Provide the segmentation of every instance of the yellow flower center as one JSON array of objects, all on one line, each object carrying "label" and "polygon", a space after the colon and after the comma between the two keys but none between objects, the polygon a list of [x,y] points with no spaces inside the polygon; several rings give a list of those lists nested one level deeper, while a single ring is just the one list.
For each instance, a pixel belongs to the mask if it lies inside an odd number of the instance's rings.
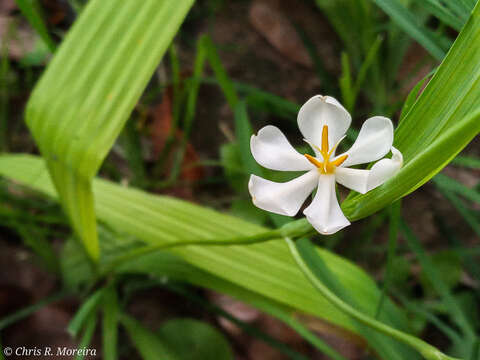
[{"label": "yellow flower center", "polygon": [[347,159],[348,155],[346,154],[341,156],[337,158],[332,161],[329,160],[331,156],[337,147],[338,143],[329,150],[328,133],[328,126],[324,124],[322,131],[322,138],[321,149],[314,145],[315,148],[319,151],[323,158],[323,162],[312,156],[308,154],[303,154],[312,164],[316,166],[321,174],[332,174],[337,166],[339,166]]}]

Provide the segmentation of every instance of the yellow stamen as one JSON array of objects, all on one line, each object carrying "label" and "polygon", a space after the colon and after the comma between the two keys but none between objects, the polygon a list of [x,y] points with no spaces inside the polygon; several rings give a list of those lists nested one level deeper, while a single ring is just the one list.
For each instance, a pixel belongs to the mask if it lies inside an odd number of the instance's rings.
[{"label": "yellow stamen", "polygon": [[349,154],[344,154],[333,161],[329,163],[335,166],[339,166],[347,159],[348,155]]},{"label": "yellow stamen", "polygon": [[328,138],[328,126],[324,124],[322,131],[322,141],[321,148],[316,147],[318,146],[313,145],[320,153],[323,158],[323,162],[314,157],[308,154],[304,154],[308,161],[318,168],[318,171],[323,174],[332,174],[336,167],[340,166],[346,160],[348,156],[347,154],[343,155],[332,161],[330,161],[330,157],[334,152],[341,140],[336,143],[331,149],[329,149]]},{"label": "yellow stamen", "polygon": [[314,157],[308,154],[304,154],[304,155],[307,159],[309,161],[318,168],[323,168],[323,163],[319,161]]},{"label": "yellow stamen", "polygon": [[324,125],[322,131],[322,138],[321,151],[322,155],[324,154],[328,154],[329,147],[328,138],[328,126],[326,125]]}]

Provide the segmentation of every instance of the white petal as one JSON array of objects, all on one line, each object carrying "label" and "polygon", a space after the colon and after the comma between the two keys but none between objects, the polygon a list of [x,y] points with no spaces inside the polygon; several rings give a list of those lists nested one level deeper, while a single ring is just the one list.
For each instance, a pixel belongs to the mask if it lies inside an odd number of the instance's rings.
[{"label": "white petal", "polygon": [[335,170],[335,177],[337,182],[350,189],[358,192],[363,194],[368,191],[368,186],[369,176],[371,171],[369,170],[356,169],[337,167]]},{"label": "white petal", "polygon": [[297,119],[299,128],[305,138],[311,143],[321,148],[322,133],[323,125],[328,125],[328,139],[330,148],[339,141],[346,132],[350,125],[351,121],[351,117],[347,110],[333,97],[317,95],[308,100],[300,109]]},{"label": "white petal", "polygon": [[370,171],[367,187],[368,191],[373,189],[382,184],[397,173],[403,165],[403,157],[400,151],[393,147],[391,148],[392,154],[392,159],[383,159],[374,164]]},{"label": "white petal", "polygon": [[250,145],[252,154],[256,161],[261,165],[272,170],[291,171],[306,171],[314,168],[314,166],[302,155],[296,151],[288,141],[284,135],[277,127],[268,125],[258,131],[258,135],[252,135]]},{"label": "white petal", "polygon": [[318,180],[319,174],[316,168],[301,176],[288,182],[282,183],[273,182],[262,178],[255,175],[251,175],[248,186],[254,205],[264,210],[283,215],[293,216],[297,213],[307,197],[314,189]]},{"label": "white petal", "polygon": [[389,152],[393,142],[393,125],[390,119],[380,116],[375,116],[365,121],[355,142],[351,148],[346,153],[348,157],[341,167],[348,167],[354,165],[366,163],[378,160],[384,156]]},{"label": "white petal", "polygon": [[307,218],[307,219],[318,232],[326,235],[334,233],[351,224],[350,223],[343,213],[340,207],[336,196],[335,187],[335,175],[320,175],[318,183],[318,190],[312,203],[303,211]]}]

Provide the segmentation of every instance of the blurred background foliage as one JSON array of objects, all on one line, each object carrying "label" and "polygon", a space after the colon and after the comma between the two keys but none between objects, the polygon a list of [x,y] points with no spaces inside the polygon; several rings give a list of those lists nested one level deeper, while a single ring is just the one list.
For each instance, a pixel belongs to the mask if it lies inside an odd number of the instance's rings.
[{"label": "blurred background foliage", "polygon": [[[356,359],[383,358],[414,359],[417,355],[332,310],[322,317],[322,305],[309,293],[301,294],[303,278],[293,287],[300,272],[290,275],[290,259],[277,288],[254,289],[262,286],[261,266],[250,265],[257,273],[247,278],[237,262],[228,281],[213,272],[228,267],[228,250],[214,248],[142,253],[145,241],[151,246],[165,238],[178,239],[174,230],[178,223],[168,215],[182,206],[122,191],[127,186],[200,204],[244,220],[249,224],[193,207],[178,215],[192,224],[184,236],[203,238],[210,230],[213,238],[251,235],[286,223],[290,219],[268,214],[252,206],[246,185],[251,172],[283,182],[297,175],[262,170],[249,155],[249,136],[265,124],[275,124],[287,132],[289,139],[299,139],[295,117],[300,105],[313,94],[329,94],[340,100],[355,118],[347,140],[351,143],[365,118],[379,114],[403,121],[469,18],[476,1],[324,0],[283,1],[279,0],[199,0],[192,6],[173,42],[152,41],[145,49],[145,58],[160,59],[162,50],[166,52],[160,65],[151,60],[151,78],[148,69],[132,71],[133,76],[144,73],[146,87],[137,103],[135,96],[130,99],[132,114],[122,110],[118,139],[98,157],[99,176],[122,186],[95,180],[101,265],[98,270],[73,234],[69,220],[53,197],[56,193],[37,157],[5,157],[0,162],[0,230],[0,269],[4,272],[0,284],[0,334],[2,346],[85,346],[101,349],[104,359],[129,358],[158,359],[159,353],[168,359]],[[318,276],[348,303],[463,359],[479,359],[480,297],[480,147],[476,139],[442,171],[414,194],[352,225],[349,229],[328,237],[311,237],[327,266],[323,269],[309,242],[298,243],[305,259],[317,264]],[[34,87],[77,17],[85,10],[86,0],[3,0],[0,4],[0,148],[3,153],[39,153],[25,122],[25,107]],[[120,219],[121,211],[137,203],[156,211],[160,219],[136,218],[130,223]],[[264,260],[286,257],[282,246],[241,249],[236,256],[255,258],[255,253],[266,253]],[[465,46],[471,44],[471,57],[478,56],[478,37],[464,36]],[[72,99],[72,108],[57,107],[58,114],[77,112],[83,99]],[[333,251],[368,272],[380,289],[359,269],[328,252]],[[236,232],[222,227],[232,223],[243,230]],[[471,62],[472,78],[477,79],[478,66]],[[116,69],[107,68],[96,75],[114,74]],[[70,82],[58,83],[58,96]],[[61,77],[51,75],[47,88]],[[19,183],[52,196],[47,198]],[[307,151],[301,141],[295,142],[300,151]]]}]

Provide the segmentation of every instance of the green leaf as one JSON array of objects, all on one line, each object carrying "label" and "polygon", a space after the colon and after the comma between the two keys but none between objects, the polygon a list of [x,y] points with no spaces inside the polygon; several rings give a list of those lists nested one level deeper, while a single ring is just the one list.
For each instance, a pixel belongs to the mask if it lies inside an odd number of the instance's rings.
[{"label": "green leaf", "polygon": [[398,0],[372,0],[386,13],[391,17],[393,21],[409,35],[423,46],[432,56],[441,61],[444,57],[446,53],[446,50],[441,42],[440,42],[432,31],[420,24],[413,14]]},{"label": "green leaf", "polygon": [[[378,313],[378,307],[373,311],[369,308],[362,308],[357,302],[350,291],[337,278],[334,274],[333,269],[329,268],[328,266],[318,254],[310,240],[304,238],[299,240],[295,244],[298,252],[305,263],[309,267],[311,271],[320,282],[339,298],[352,307],[360,309],[371,315]],[[382,358],[395,359],[400,359],[406,355],[400,355],[391,351],[392,347],[379,339],[382,335],[375,332],[360,322],[354,320],[354,325],[358,332],[362,333],[369,343],[378,343],[380,346],[376,347]],[[382,322],[388,322],[388,318],[382,317]],[[379,302],[383,299],[381,296]],[[415,355],[411,354],[409,357]]]},{"label": "green leaf", "polygon": [[419,93],[420,93],[424,84],[427,79],[427,77],[425,77],[425,78],[418,82],[414,87],[409,93],[404,103],[402,108],[400,117],[399,121],[400,123],[403,119],[408,113],[416,101]]},{"label": "green leaf", "polygon": [[402,152],[404,157],[404,166],[396,176],[383,185],[365,194],[351,194],[342,205],[345,213],[352,221],[369,215],[413,191],[427,181],[437,173],[463,149],[480,131],[480,111],[480,53],[478,49],[480,42],[480,5],[477,5],[467,23],[444,60],[425,89],[396,129],[394,146]]},{"label": "green leaf", "polygon": [[[85,329],[82,337],[79,344],[78,343],[78,348],[81,349],[88,348],[92,340],[93,336],[94,335],[97,323],[97,319],[96,314],[91,314],[89,318],[86,321]],[[76,360],[83,360],[85,355],[81,354],[78,354],[75,359]]]},{"label": "green leaf", "polygon": [[197,320],[185,318],[179,319],[170,320],[162,325],[157,334],[162,341],[174,352],[178,359],[185,360],[230,360],[234,358],[229,344],[223,335],[217,330],[210,325]]},{"label": "green leaf", "polygon": [[412,192],[429,180],[453,159],[480,131],[480,111],[476,111],[447,130],[432,143],[427,146],[414,157],[405,163],[405,164],[396,175],[381,186],[365,194],[353,196],[346,200],[342,205],[342,207],[350,219],[358,219],[369,215],[398,199]]},{"label": "green leaf", "polygon": [[375,319],[380,315],[382,310],[383,304],[387,291],[389,290],[393,275],[396,252],[397,247],[398,229],[401,216],[401,202],[400,200],[390,206],[389,217],[389,237],[388,244],[387,263],[385,269],[384,282],[382,290],[382,295],[379,301],[375,315]]},{"label": "green leaf", "polygon": [[238,193],[245,193],[247,189],[248,180],[249,174],[243,169],[242,162],[239,145],[236,143],[228,143],[221,146],[220,151],[220,158],[225,175],[230,185]]},{"label": "green leaf", "polygon": [[[441,251],[443,252],[438,252],[430,256],[431,263],[436,269],[436,270],[441,277],[447,288],[451,289],[457,285],[460,280],[461,275],[462,271],[460,261],[458,255],[450,251]],[[431,294],[434,293],[434,287],[424,270],[420,275],[420,280],[424,289],[427,293]]]},{"label": "green leaf", "polygon": [[261,225],[265,223],[268,217],[265,211],[263,211],[252,204],[252,202],[250,198],[246,199],[236,199],[232,201],[231,209],[230,210],[233,215],[246,220],[253,223]]},{"label": "green leaf", "polygon": [[85,323],[92,314],[94,314],[102,299],[105,290],[103,288],[90,295],[88,298],[81,306],[69,324],[67,330],[71,335],[75,337],[79,334]]},{"label": "green leaf", "polygon": [[247,110],[245,102],[241,101],[236,104],[234,115],[235,121],[235,133],[239,146],[239,150],[243,165],[245,171],[250,174],[255,174],[262,175],[262,168],[258,164],[253,157],[251,153],[250,146],[250,139],[253,133],[248,116]]},{"label": "green leaf", "polygon": [[13,324],[29,316],[45,306],[62,299],[67,295],[65,292],[59,292],[59,293],[52,295],[38,301],[32,305],[26,307],[4,317],[0,319],[0,331],[4,330],[4,329]]},{"label": "green leaf", "polygon": [[[418,338],[407,333],[391,327],[384,322],[380,322],[359,309],[361,309],[349,295],[350,295],[338,280],[330,275],[330,271],[322,259],[313,257],[311,252],[305,252],[301,253],[300,246],[296,246],[301,242],[294,243],[288,236],[284,238],[297,264],[305,276],[315,288],[320,293],[333,305],[347,314],[358,323],[366,338],[371,342],[371,339],[377,335],[385,334],[409,346],[417,351],[426,359],[431,360],[458,360],[444,354],[433,346]],[[390,352],[392,348],[383,349],[377,346],[376,350],[388,350],[390,354],[386,353],[382,351],[379,355],[390,359],[397,358],[398,354]],[[411,358],[413,354],[408,357]]]},{"label": "green leaf", "polygon": [[[265,298],[292,309],[297,309],[335,324],[354,332],[357,331],[350,319],[316,292],[294,263],[286,246],[281,240],[246,246],[199,246],[177,247],[171,251],[197,268],[214,275],[223,281],[222,291],[227,291],[233,295],[243,294],[247,291],[257,296],[256,298],[246,297],[246,301],[253,302],[255,306],[261,307],[264,302],[258,299]],[[180,200],[163,196],[156,196],[101,180],[95,180],[94,184],[96,210],[100,219],[121,233],[132,235],[147,244],[165,244],[178,241],[201,240],[205,241],[258,234],[265,232],[265,228]],[[380,296],[380,292],[371,278],[357,266],[328,251],[319,249],[319,254],[335,276],[350,292],[360,306],[374,314]],[[52,196],[56,195],[43,162],[37,157],[25,155],[0,156],[0,173],[30,186]],[[405,329],[407,324],[403,314],[387,299],[381,318],[397,328]],[[392,352],[404,353],[405,348],[400,345],[391,343],[390,339],[380,337],[378,342],[370,343],[373,348],[393,346]],[[166,266],[152,255],[150,265]],[[201,286],[216,286],[210,281],[204,281]],[[236,285],[227,288],[224,281]]]},{"label": "green leaf", "polygon": [[[435,176],[434,182],[439,185],[439,190],[445,197],[456,209],[460,215],[462,215],[465,221],[472,229],[479,237],[480,235],[480,221],[477,217],[463,202],[456,194],[446,188],[443,188],[441,184],[442,184],[441,178],[437,179]],[[480,199],[480,193],[479,196]]]},{"label": "green leaf", "polygon": [[53,53],[56,49],[56,45],[50,36],[42,15],[38,0],[15,0],[18,7],[34,29],[35,29],[45,43]]},{"label": "green leaf", "polygon": [[37,85],[27,105],[26,116],[27,123],[47,163],[62,203],[92,259],[99,259],[99,251],[91,181],[121,130],[133,108],[194,0],[182,0],[173,2],[166,0],[147,0],[139,2],[91,0],[84,9]]},{"label": "green leaf", "polygon": [[[182,360],[182,358],[177,356],[159,336],[146,328],[133,318],[125,314],[122,314],[121,319],[122,324],[126,329],[131,340],[144,360],[158,360],[159,358],[167,360]],[[189,329],[184,329],[178,334],[182,334]]]},{"label": "green leaf", "polygon": [[440,188],[448,190],[463,196],[464,197],[469,200],[480,204],[480,193],[474,189],[468,187],[454,179],[443,174],[438,174],[434,179],[435,184],[439,186]]},{"label": "green leaf", "polygon": [[[212,303],[206,298],[195,293],[195,289],[190,290],[189,287],[180,285],[173,283],[165,283],[161,284],[168,289],[188,299],[188,301],[201,306],[208,311],[227,320],[240,328],[244,333],[263,341],[267,344],[276,349],[293,360],[306,360],[305,356],[294,350],[288,345],[274,338],[250,323],[241,320],[224,310],[219,306]],[[338,360],[345,360],[344,358],[336,354],[332,349],[330,353],[333,359]],[[326,348],[330,348],[328,345],[324,344]],[[324,348],[319,348],[323,352]],[[322,341],[317,338],[320,342]]]},{"label": "green leaf", "polygon": [[478,158],[471,157],[465,156],[457,156],[456,158],[452,160],[452,165],[454,165],[466,167],[474,169],[480,169],[480,159]]},{"label": "green leaf", "polygon": [[117,356],[118,336],[118,328],[119,306],[116,291],[113,285],[111,285],[107,288],[106,288],[102,297],[103,303],[102,343],[102,347],[105,360],[115,360],[119,357]]},{"label": "green leaf", "polygon": [[339,80],[339,85],[341,92],[342,98],[347,110],[350,112],[353,110],[353,107],[355,96],[353,85],[352,76],[351,72],[350,61],[347,53],[342,52],[341,57],[341,62],[342,72],[341,76]]},{"label": "green leaf", "polygon": [[445,281],[443,276],[439,272],[439,268],[435,267],[432,259],[428,256],[415,235],[405,222],[402,222],[401,227],[408,245],[415,254],[421,265],[425,275],[427,277],[437,293],[441,296],[444,303],[448,310],[452,320],[456,322],[467,338],[475,338],[475,333],[470,320],[463,311],[452,295],[448,285]]},{"label": "green leaf", "polygon": [[464,21],[453,12],[444,4],[438,0],[420,0],[415,1],[420,5],[424,7],[440,20],[446,24],[452,27],[458,31],[460,31],[463,25]]}]

